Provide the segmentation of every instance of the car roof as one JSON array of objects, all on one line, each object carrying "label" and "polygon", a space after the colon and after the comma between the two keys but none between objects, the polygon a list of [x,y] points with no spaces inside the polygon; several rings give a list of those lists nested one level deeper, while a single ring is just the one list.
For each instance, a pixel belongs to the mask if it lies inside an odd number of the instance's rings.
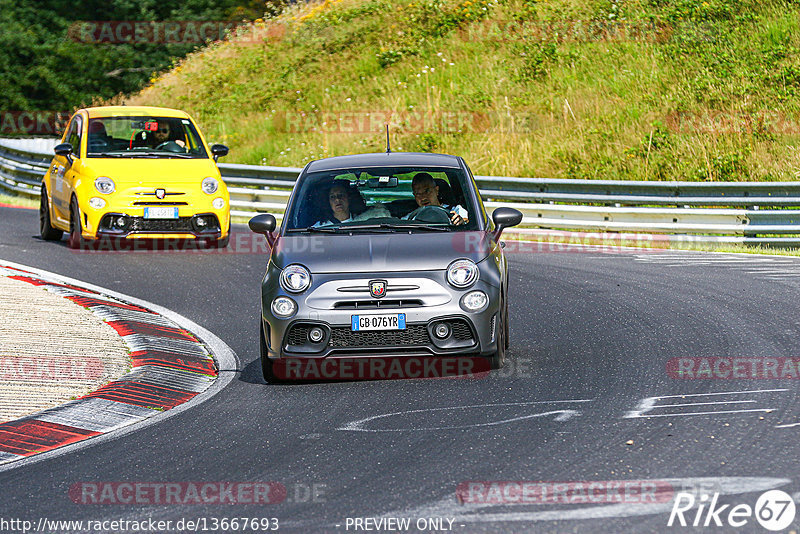
[{"label": "car roof", "polygon": [[460,168],[459,158],[451,155],[424,153],[393,152],[385,153],[360,154],[332,157],[314,161],[308,164],[306,171],[311,172],[346,169],[358,167],[410,166],[422,166]]},{"label": "car roof", "polygon": [[185,112],[178,110],[167,108],[148,106],[104,106],[102,107],[93,107],[85,109],[89,118],[96,118],[120,116],[156,116],[174,118],[190,118]]}]

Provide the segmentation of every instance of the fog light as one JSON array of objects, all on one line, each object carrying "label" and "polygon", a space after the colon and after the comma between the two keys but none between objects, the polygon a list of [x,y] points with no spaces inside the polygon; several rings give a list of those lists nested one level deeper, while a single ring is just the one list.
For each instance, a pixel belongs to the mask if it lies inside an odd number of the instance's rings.
[{"label": "fog light", "polygon": [[477,312],[483,310],[488,304],[488,296],[483,291],[477,290],[468,293],[462,297],[461,302],[462,308],[470,312]]},{"label": "fog light", "polygon": [[117,228],[120,229],[124,229],[127,223],[126,217],[122,216],[118,216],[120,217],[113,218],[112,221],[112,225]]},{"label": "fog light", "polygon": [[308,336],[310,340],[314,343],[318,343],[324,338],[324,333],[322,329],[318,327],[314,327],[309,331]]},{"label": "fog light", "polygon": [[89,206],[95,209],[101,209],[105,207],[107,202],[103,199],[98,197],[93,197],[89,199]]},{"label": "fog light", "polygon": [[438,323],[434,329],[434,334],[437,338],[442,339],[447,338],[450,334],[450,326],[445,323]]},{"label": "fog light", "polygon": [[200,227],[205,227],[207,223],[204,217],[198,217],[197,220],[197,226]]},{"label": "fog light", "polygon": [[225,206],[225,200],[222,198],[216,198],[212,203],[213,208],[219,210],[219,209],[223,209]]},{"label": "fog light", "polygon": [[295,313],[297,309],[296,303],[288,297],[281,296],[274,299],[271,305],[271,309],[274,315],[281,318],[285,318],[289,317]]}]

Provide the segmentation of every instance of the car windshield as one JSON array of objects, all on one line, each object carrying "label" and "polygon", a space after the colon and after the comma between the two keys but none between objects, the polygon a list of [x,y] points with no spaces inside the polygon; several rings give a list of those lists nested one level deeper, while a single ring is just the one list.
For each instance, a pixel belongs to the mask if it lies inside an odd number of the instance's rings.
[{"label": "car windshield", "polygon": [[284,224],[287,232],[324,232],[329,233],[358,231],[375,232],[408,231],[461,231],[477,229],[477,210],[465,191],[469,191],[468,176],[461,169],[434,167],[369,167],[311,173],[307,174],[297,186],[295,197]]},{"label": "car windshield", "polygon": [[115,157],[132,158],[138,157],[149,158],[208,158],[207,154],[196,129],[190,120],[183,118],[140,116],[108,117],[90,119],[88,123],[87,156],[97,158],[111,158]]}]

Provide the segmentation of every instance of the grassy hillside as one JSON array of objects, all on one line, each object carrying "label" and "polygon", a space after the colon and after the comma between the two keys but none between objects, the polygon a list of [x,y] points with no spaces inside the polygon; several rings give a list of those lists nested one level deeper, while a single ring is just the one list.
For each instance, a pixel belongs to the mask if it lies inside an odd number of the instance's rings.
[{"label": "grassy hillside", "polygon": [[384,149],[383,117],[391,113],[393,147],[404,150],[435,151],[465,155],[477,174],[607,179],[696,180],[794,180],[800,178],[800,54],[800,0],[327,0],[289,10],[278,18],[259,23],[233,43],[218,44],[195,53],[128,102],[184,108],[199,120],[209,139],[229,144],[232,150],[228,161],[300,167],[311,158]]}]

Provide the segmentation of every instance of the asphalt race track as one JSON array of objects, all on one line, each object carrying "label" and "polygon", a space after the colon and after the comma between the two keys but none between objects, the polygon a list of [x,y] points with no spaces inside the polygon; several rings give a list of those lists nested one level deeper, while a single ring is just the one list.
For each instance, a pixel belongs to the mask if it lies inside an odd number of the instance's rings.
[{"label": "asphalt race track", "polygon": [[[201,405],[122,437],[0,473],[0,517],[60,520],[171,520],[207,518],[279,518],[281,532],[354,532],[353,518],[411,517],[412,533],[419,518],[453,519],[452,532],[662,532],[666,531],[765,532],[751,516],[743,527],[669,528],[670,502],[575,501],[529,504],[457,501],[457,490],[481,481],[588,483],[592,481],[652,481],[675,492],[700,486],[720,494],[718,504],[754,504],[764,490],[780,489],[793,496],[800,491],[800,410],[797,379],[680,379],[669,376],[666,365],[671,358],[721,357],[774,358],[800,356],[800,260],[789,258],[630,251],[612,254],[597,250],[511,253],[511,344],[505,369],[483,379],[369,381],[270,386],[262,381],[258,359],[258,290],[267,257],[258,253],[79,253],[39,239],[37,211],[0,207],[0,257],[102,286],[167,307],[215,333],[237,353],[239,362],[230,385]],[[282,483],[289,494],[278,504],[87,504],[73,501],[69,489],[79,483],[266,482]]]}]

